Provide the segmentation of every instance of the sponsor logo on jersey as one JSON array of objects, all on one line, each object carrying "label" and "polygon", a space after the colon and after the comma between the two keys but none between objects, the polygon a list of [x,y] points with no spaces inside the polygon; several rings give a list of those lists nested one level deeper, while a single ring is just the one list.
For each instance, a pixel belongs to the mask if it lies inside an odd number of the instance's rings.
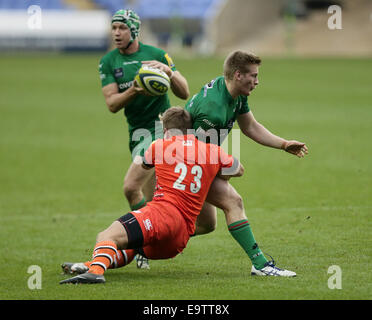
[{"label": "sponsor logo on jersey", "polygon": [[214,82],[215,84],[216,79],[214,79],[212,80],[204,86],[204,92],[203,97],[206,97],[207,95],[207,90],[213,88]]},{"label": "sponsor logo on jersey", "polygon": [[146,230],[149,231],[153,228],[150,219],[145,219],[147,220],[143,220],[144,225]]},{"label": "sponsor logo on jersey", "polygon": [[207,119],[203,119],[203,122],[207,124],[209,126],[213,128],[217,126],[216,125]]},{"label": "sponsor logo on jersey", "polygon": [[123,65],[127,65],[132,64],[141,63],[139,61],[135,60],[131,61],[129,61],[123,62]]},{"label": "sponsor logo on jersey", "polygon": [[117,68],[115,69],[114,70],[114,74],[115,78],[119,78],[123,77],[124,74],[123,69],[124,68]]},{"label": "sponsor logo on jersey", "polygon": [[125,90],[132,86],[133,85],[133,81],[129,81],[131,82],[127,82],[119,84],[119,89],[124,90]]},{"label": "sponsor logo on jersey", "polygon": [[183,146],[192,146],[193,145],[193,141],[191,140],[186,140],[184,141],[183,142]]}]

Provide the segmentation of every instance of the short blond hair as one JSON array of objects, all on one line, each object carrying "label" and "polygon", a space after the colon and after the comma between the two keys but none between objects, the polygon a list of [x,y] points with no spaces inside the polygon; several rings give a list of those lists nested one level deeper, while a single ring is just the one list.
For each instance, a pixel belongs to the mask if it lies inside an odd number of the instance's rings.
[{"label": "short blond hair", "polygon": [[183,108],[179,106],[174,106],[165,111],[160,117],[160,119],[163,123],[163,127],[168,130],[172,129],[176,129],[181,130],[183,134],[187,134],[187,129],[191,129],[192,127],[192,120],[191,116],[188,111],[187,111]]},{"label": "short blond hair", "polygon": [[252,53],[245,52],[237,50],[233,52],[228,55],[224,62],[223,69],[224,75],[227,80],[232,80],[236,71],[240,71],[241,73],[245,73],[249,72],[250,65],[260,65],[262,61],[259,57]]}]

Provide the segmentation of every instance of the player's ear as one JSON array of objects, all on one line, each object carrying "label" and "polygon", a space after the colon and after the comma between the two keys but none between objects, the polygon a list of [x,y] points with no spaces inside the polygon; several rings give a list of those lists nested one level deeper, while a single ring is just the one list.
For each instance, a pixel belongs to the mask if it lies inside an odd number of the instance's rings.
[{"label": "player's ear", "polygon": [[234,74],[235,81],[236,80],[241,80],[242,74],[240,71],[241,70],[236,70]]},{"label": "player's ear", "polygon": [[163,128],[163,132],[164,136],[165,139],[169,138],[168,130],[165,128]]}]

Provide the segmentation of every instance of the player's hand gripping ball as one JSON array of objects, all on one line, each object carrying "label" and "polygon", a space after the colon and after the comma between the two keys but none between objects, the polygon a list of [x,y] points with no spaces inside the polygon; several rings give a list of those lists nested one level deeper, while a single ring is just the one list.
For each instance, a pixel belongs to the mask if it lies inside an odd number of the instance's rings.
[{"label": "player's hand gripping ball", "polygon": [[161,70],[156,68],[150,67],[145,65],[141,65],[143,66],[138,70],[136,75],[135,80],[139,86],[143,89],[149,94],[153,96],[160,96],[166,94],[170,86],[170,80],[167,74]]}]

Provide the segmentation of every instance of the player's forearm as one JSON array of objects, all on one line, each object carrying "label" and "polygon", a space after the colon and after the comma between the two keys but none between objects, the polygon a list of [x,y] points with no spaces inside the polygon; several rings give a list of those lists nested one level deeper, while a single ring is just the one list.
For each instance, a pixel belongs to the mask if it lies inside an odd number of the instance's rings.
[{"label": "player's forearm", "polygon": [[239,167],[235,173],[231,174],[224,174],[222,171],[217,174],[216,176],[224,180],[230,180],[230,178],[235,177],[239,177],[243,176],[244,172],[244,167],[241,165],[239,165]]},{"label": "player's forearm", "polygon": [[172,75],[171,80],[171,89],[174,94],[178,97],[185,100],[189,97],[189,89],[187,81],[179,72],[175,71]]},{"label": "player's forearm", "polygon": [[106,103],[109,109],[112,113],[115,113],[124,108],[131,101],[132,101],[134,97],[138,94],[134,89],[135,88],[131,87],[129,89],[124,92],[120,93],[115,93],[106,98]]},{"label": "player's forearm", "polygon": [[244,132],[244,134],[256,142],[265,146],[271,147],[273,148],[282,149],[284,144],[287,140],[284,139],[272,133],[262,125],[260,123],[256,122],[252,124],[250,128]]}]

